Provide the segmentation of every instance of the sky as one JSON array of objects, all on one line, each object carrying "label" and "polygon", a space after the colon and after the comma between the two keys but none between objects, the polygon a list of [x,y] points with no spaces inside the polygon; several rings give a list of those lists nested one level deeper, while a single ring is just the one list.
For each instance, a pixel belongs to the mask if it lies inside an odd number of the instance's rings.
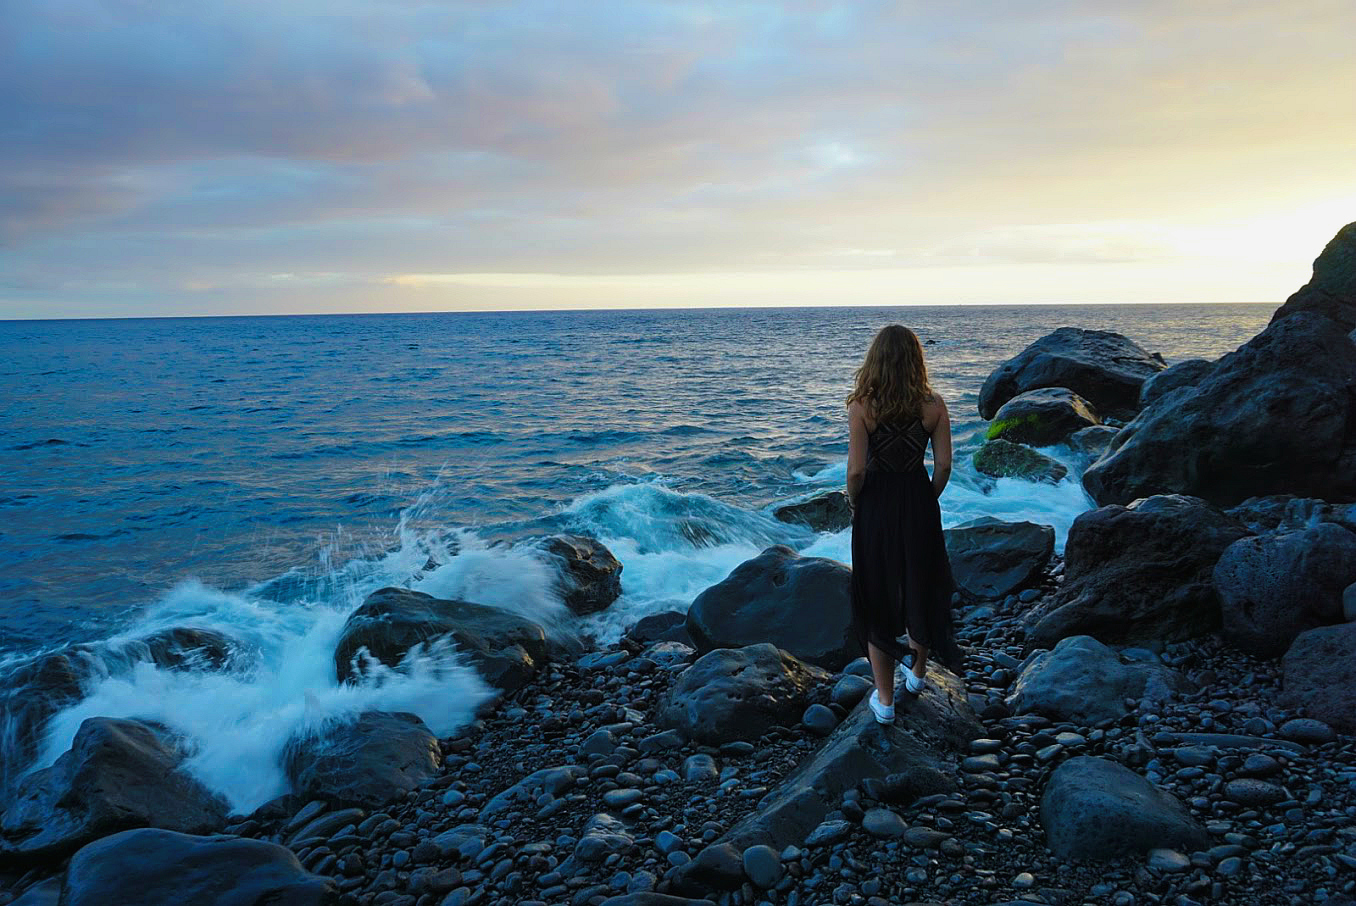
[{"label": "sky", "polygon": [[811,304],[887,305],[1052,302],[1280,302],[1303,283],[1324,243],[1356,213],[1356,4],[1348,0],[1145,0],[889,2],[420,2],[409,0],[0,0],[0,318]]}]

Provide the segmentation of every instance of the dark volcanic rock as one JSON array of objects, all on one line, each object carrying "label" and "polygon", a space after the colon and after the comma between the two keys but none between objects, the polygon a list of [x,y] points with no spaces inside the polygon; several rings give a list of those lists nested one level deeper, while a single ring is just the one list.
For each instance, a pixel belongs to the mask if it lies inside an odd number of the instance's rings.
[{"label": "dark volcanic rock", "polygon": [[[983,734],[983,728],[968,705],[963,681],[937,665],[928,672],[928,685],[918,698],[900,695],[896,699],[896,720],[891,726],[877,723],[864,698],[811,756],[759,801],[758,807],[712,844],[731,846],[739,852],[752,845],[767,845],[779,850],[791,845],[801,846],[818,824],[842,802],[844,792],[865,781],[874,781],[896,804],[907,804],[922,796],[953,791],[956,787],[956,766],[971,740]],[[698,892],[704,886],[681,872],[676,882],[680,891]]]},{"label": "dark volcanic rock", "polygon": [[1190,359],[1175,364],[1149,378],[1142,386],[1139,401],[1140,408],[1146,407],[1169,393],[1185,387],[1195,386],[1211,369],[1213,361],[1204,359]]},{"label": "dark volcanic rock", "polygon": [[364,712],[355,719],[329,726],[313,737],[300,737],[289,742],[284,757],[285,771],[297,795],[306,799],[322,799],[345,805],[379,807],[439,776],[442,758],[438,740],[416,715],[407,713]]},{"label": "dark volcanic rock", "polygon": [[1356,733],[1356,622],[1311,629],[1299,635],[1290,646],[1282,661],[1283,687],[1280,703],[1285,708],[1302,708],[1309,717],[1316,718],[1344,733]]},{"label": "dark volcanic rock", "polygon": [[805,525],[816,531],[838,532],[848,527],[853,519],[851,505],[846,493],[840,490],[833,490],[815,496],[803,501],[776,507],[773,511],[774,517],[785,522]]},{"label": "dark volcanic rock", "polygon": [[1115,438],[1119,432],[1119,428],[1103,425],[1096,425],[1079,430],[1069,437],[1069,446],[1082,453],[1090,459],[1094,461],[1102,456],[1114,442]]},{"label": "dark volcanic rock", "polygon": [[290,850],[276,844],[233,836],[195,836],[158,829],[141,829],[124,831],[86,846],[72,858],[62,891],[61,906],[108,906],[112,904],[135,904],[139,906],[181,906],[187,904],[226,906],[266,906],[283,903],[289,906],[326,906],[340,902],[336,882],[306,872]]},{"label": "dark volcanic rock", "polygon": [[1299,312],[1276,322],[1235,351],[1219,359],[1189,393],[1171,393],[1158,399],[1122,429],[1110,451],[1085,471],[1083,485],[1098,503],[1127,503],[1136,498],[1161,493],[1195,494],[1220,505],[1234,504],[1249,496],[1284,493],[1341,501],[1356,500],[1356,345],[1335,321],[1312,312]]},{"label": "dark volcanic rock", "polygon": [[643,617],[626,631],[625,637],[642,645],[665,641],[676,642],[692,645],[692,640],[687,630],[687,614],[679,611],[667,611]]},{"label": "dark volcanic rock", "polygon": [[547,539],[542,547],[559,562],[563,581],[561,591],[564,602],[572,612],[583,615],[605,610],[621,593],[621,581],[622,565],[608,548],[595,539],[571,534],[559,534]]},{"label": "dark volcanic rock", "polygon": [[1223,636],[1233,645],[1260,658],[1281,656],[1301,631],[1342,620],[1342,597],[1345,587],[1356,580],[1356,534],[1329,522],[1304,529],[1271,533],[1237,540],[1224,551],[1212,573],[1222,606]]},{"label": "dark volcanic rock", "polygon": [[972,455],[972,462],[976,470],[983,474],[996,478],[1007,477],[1033,481],[1056,483],[1066,477],[1068,471],[1066,466],[1054,459],[1027,446],[1002,439],[986,440]]},{"label": "dark volcanic rock", "polygon": [[1046,387],[1021,393],[1002,405],[987,430],[986,439],[1002,438],[1013,442],[1035,446],[1047,446],[1064,442],[1075,432],[1101,423],[1092,406],[1079,395],[1064,387]]},{"label": "dark volcanic rock", "polygon": [[1332,503],[1314,498],[1302,498],[1284,494],[1252,497],[1226,510],[1228,514],[1239,520],[1253,533],[1260,534],[1277,530],[1295,530],[1307,528],[1320,523],[1336,523],[1356,533],[1356,503]]},{"label": "dark volcanic rock", "polygon": [[1050,776],[1040,803],[1040,817],[1050,849],[1061,859],[1109,860],[1116,857],[1141,854],[1155,848],[1168,847],[1187,852],[1206,849],[1210,844],[1208,834],[1178,799],[1117,762],[1092,756],[1078,756],[1065,761]]},{"label": "dark volcanic rock", "polygon": [[157,632],[138,641],[146,646],[148,659],[163,668],[181,670],[199,669],[203,670],[220,669],[226,665],[233,653],[233,642],[222,633],[213,630],[185,627],[177,627]]},{"label": "dark volcanic rock", "polygon": [[1027,522],[1006,522],[990,517],[983,517],[944,531],[946,547],[956,585],[962,593],[974,598],[997,599],[1035,584],[1041,578],[1053,552],[1055,535],[1053,527]]},{"label": "dark volcanic rock", "polygon": [[1033,608],[1026,618],[1029,626],[1027,650],[1052,647],[1059,639],[1072,635],[1091,635],[1106,643],[1125,644],[1186,639],[1219,629],[1220,609],[1213,576],[1214,565],[1226,548],[1247,534],[1243,526],[1200,498],[1163,494],[1137,501],[1126,507],[1114,504],[1080,514],[1071,526],[1065,548],[1065,582],[1057,594]]},{"label": "dark volcanic rock", "polygon": [[979,397],[979,410],[982,417],[991,420],[1004,403],[1025,391],[1049,387],[1067,388],[1091,403],[1098,412],[1120,417],[1135,412],[1143,382],[1165,368],[1161,358],[1151,354],[1132,341],[1115,332],[1062,327],[1036,341],[992,373],[983,385]]},{"label": "dark volcanic rock", "polygon": [[549,655],[544,627],[523,617],[495,608],[460,600],[435,598],[427,594],[407,589],[390,587],[373,592],[346,621],[335,651],[336,674],[341,682],[354,677],[353,659],[365,647],[371,656],[389,666],[396,666],[413,646],[445,637],[453,639],[489,683],[505,691],[514,691],[523,685]]},{"label": "dark volcanic rock", "polygon": [[691,739],[715,745],[734,740],[755,740],[774,726],[795,726],[807,704],[807,696],[815,684],[828,681],[829,674],[821,668],[802,662],[789,653],[769,643],[759,643],[740,648],[720,648],[706,653],[681,672],[670,688],[657,717],[660,726],[680,729]]},{"label": "dark volcanic rock", "polygon": [[851,570],[840,561],[819,557],[802,557],[786,545],[775,545],[735,568],[725,579],[702,592],[690,605],[685,626],[697,650],[702,653],[718,648],[735,648],[767,641],[809,663],[833,670],[840,669],[858,655],[858,644],[851,627]]},{"label": "dark volcanic rock", "polygon": [[90,717],[82,723],[70,748],[50,767],[29,774],[20,781],[15,796],[0,821],[0,854],[34,860],[59,858],[93,840],[128,828],[155,827],[192,833],[207,832],[222,826],[228,810],[226,803],[179,767],[185,755],[167,734],[140,721]]},{"label": "dark volcanic rock", "polygon": [[1038,652],[1028,659],[1008,699],[1008,704],[1013,713],[1038,713],[1050,718],[1073,721],[1089,726],[1106,719],[1118,719],[1126,713],[1125,699],[1166,698],[1181,684],[1180,677],[1164,666],[1123,659],[1116,651],[1088,636],[1072,636],[1061,640],[1051,651]]},{"label": "dark volcanic rock", "polygon": [[1327,245],[1313,264],[1313,273],[1309,282],[1298,290],[1273,314],[1272,323],[1300,312],[1316,312],[1331,318],[1348,331],[1356,329],[1356,222],[1342,228]]}]

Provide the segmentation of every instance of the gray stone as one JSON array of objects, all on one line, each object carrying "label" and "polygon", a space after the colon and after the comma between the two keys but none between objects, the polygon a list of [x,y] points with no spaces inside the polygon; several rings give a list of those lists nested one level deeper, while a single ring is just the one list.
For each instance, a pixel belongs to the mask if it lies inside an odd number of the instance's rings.
[{"label": "gray stone", "polygon": [[429,782],[440,774],[442,761],[438,740],[416,715],[408,713],[365,712],[352,719],[330,724],[316,735],[295,738],[289,742],[284,753],[284,769],[297,795],[357,806],[380,807]]},{"label": "gray stone", "polygon": [[681,730],[690,739],[716,745],[734,740],[756,740],[774,726],[797,724],[813,685],[828,680],[829,674],[821,668],[803,662],[768,642],[739,648],[719,648],[708,652],[677,676],[659,709],[656,721],[662,726]]},{"label": "gray stone", "polygon": [[604,813],[597,813],[586,822],[576,845],[573,858],[581,862],[590,864],[600,862],[613,853],[628,854],[634,850],[635,843],[625,825],[622,821]]},{"label": "gray stone", "polygon": [[1027,650],[1052,647],[1063,637],[1089,634],[1108,644],[1156,643],[1184,640],[1215,631],[1220,627],[1220,607],[1214,579],[1214,568],[1223,551],[1247,534],[1240,523],[1202,499],[1178,495],[1159,495],[1135,501],[1128,506],[1113,504],[1079,514],[1071,526],[1065,548],[1065,581],[1056,594],[1036,604],[1024,618],[1027,625]]},{"label": "gray stone", "polygon": [[1282,691],[1279,701],[1282,707],[1297,709],[1343,733],[1356,733],[1356,622],[1316,628],[1300,634],[1291,645],[1282,661]]},{"label": "gray stone", "polygon": [[845,791],[871,784],[874,798],[905,806],[921,796],[956,790],[956,765],[971,740],[981,735],[983,729],[968,705],[963,681],[940,667],[929,670],[929,685],[920,696],[897,702],[894,724],[878,724],[864,699],[818,748],[806,758],[721,838],[742,850],[750,845],[765,844],[777,849],[824,839],[811,834],[841,802]]},{"label": "gray stone", "polygon": [[335,668],[341,683],[363,674],[363,661],[354,661],[363,649],[379,662],[395,668],[414,646],[444,639],[452,640],[490,684],[504,691],[514,691],[524,685],[548,657],[549,648],[543,626],[504,610],[461,600],[441,599],[409,589],[388,587],[371,593],[345,623],[335,650]]},{"label": "gray stone", "polygon": [[972,454],[972,464],[977,471],[992,478],[1013,478],[1036,482],[1057,483],[1067,476],[1068,468],[1057,460],[1028,446],[1011,442],[1002,438],[986,441]]},{"label": "gray stone", "polygon": [[104,906],[116,903],[143,906],[179,906],[183,904],[239,904],[286,903],[290,906],[327,906],[341,902],[336,882],[306,872],[291,851],[274,843],[232,836],[194,836],[161,829],[144,829],[123,831],[87,845],[72,857],[60,899],[63,906]]},{"label": "gray stone", "polygon": [[621,581],[622,565],[607,547],[594,538],[570,534],[558,534],[546,539],[542,547],[556,563],[561,575],[559,590],[566,606],[576,614],[585,615],[606,609],[621,593]]},{"label": "gray stone", "polygon": [[755,845],[745,849],[743,853],[743,865],[745,873],[756,887],[762,889],[771,889],[781,880],[783,869],[781,859],[777,851],[767,845]]},{"label": "gray stone", "polygon": [[851,625],[850,568],[841,562],[821,557],[803,557],[786,545],[775,545],[735,568],[725,579],[700,593],[687,611],[686,628],[700,654],[719,648],[736,648],[768,642],[804,661],[829,670],[839,670],[860,653]]},{"label": "gray stone", "polygon": [[982,417],[992,419],[1004,403],[1023,392],[1046,387],[1066,388],[1078,394],[1100,412],[1120,417],[1136,411],[1143,382],[1166,367],[1162,361],[1122,335],[1109,331],[1062,327],[1034,342],[1018,355],[995,370],[984,383],[979,395],[979,410]]},{"label": "gray stone", "polygon": [[1055,535],[1053,527],[1029,522],[1006,522],[990,517],[982,517],[944,531],[945,545],[957,588],[968,597],[994,600],[1025,589],[1041,580],[1054,549]]},{"label": "gray stone", "polygon": [[1149,850],[1147,864],[1150,869],[1166,873],[1176,873],[1188,870],[1191,864],[1190,859],[1182,853],[1172,849],[1162,848],[1157,848]]},{"label": "gray stone", "polygon": [[815,702],[806,709],[801,721],[804,726],[816,735],[827,736],[838,725],[838,717],[831,709],[824,705]]},{"label": "gray stone", "polygon": [[1336,734],[1330,726],[1317,719],[1307,718],[1295,718],[1285,722],[1279,729],[1281,736],[1287,739],[1302,743],[1320,745],[1336,740]]},{"label": "gray stone", "polygon": [[818,494],[805,500],[779,506],[773,509],[774,517],[784,522],[804,525],[818,532],[838,532],[850,526],[852,521],[852,508],[846,493],[841,490],[833,490]]},{"label": "gray stone", "polygon": [[1036,652],[1027,662],[1007,698],[1008,707],[1016,714],[1034,713],[1091,726],[1102,720],[1120,718],[1126,711],[1124,699],[1165,698],[1183,683],[1181,678],[1168,668],[1124,660],[1112,649],[1088,636],[1071,636],[1061,640],[1053,650]]},{"label": "gray stone", "polygon": [[1225,798],[1244,806],[1264,806],[1274,804],[1288,798],[1284,790],[1275,784],[1252,778],[1239,778],[1226,783],[1223,792]]},{"label": "gray stone", "polygon": [[1017,395],[1000,407],[984,436],[989,440],[1000,438],[1037,447],[1059,444],[1081,429],[1100,424],[1100,420],[1091,404],[1074,392],[1062,387],[1049,387],[1028,391]]},{"label": "gray stone", "polygon": [[830,701],[848,710],[854,708],[870,690],[874,688],[874,684],[869,677],[852,674],[844,674],[835,684],[830,694]]},{"label": "gray stone", "polygon": [[1146,853],[1153,848],[1168,847],[1193,852],[1209,847],[1209,836],[1178,799],[1117,762],[1092,756],[1075,756],[1060,764],[1050,776],[1040,803],[1040,821],[1046,832],[1047,844],[1058,858],[1104,861],[1127,855]]},{"label": "gray stone", "polygon": [[1343,590],[1356,579],[1356,534],[1334,523],[1323,523],[1302,530],[1277,532],[1238,540],[1224,551],[1214,569],[1214,581],[1221,601],[1224,638],[1239,649],[1259,657],[1279,657],[1302,631],[1341,620]]},{"label": "gray stone", "polygon": [[1356,413],[1348,402],[1356,387],[1356,357],[1344,328],[1324,315],[1303,311],[1274,322],[1247,343],[1215,362],[1190,392],[1171,392],[1154,401],[1122,429],[1111,449],[1083,473],[1083,486],[1099,504],[1124,503],[1153,494],[1182,493],[1201,497],[1219,505],[1232,505],[1251,495],[1285,493],[1331,500],[1356,499]]},{"label": "gray stone", "polygon": [[895,812],[887,808],[873,808],[866,811],[862,821],[863,828],[874,837],[883,838],[893,838],[903,836],[907,828],[906,822]]},{"label": "gray stone", "polygon": [[69,749],[50,766],[23,776],[0,821],[0,854],[25,863],[61,858],[93,840],[130,828],[148,827],[193,833],[209,832],[222,826],[228,810],[226,802],[181,768],[186,753],[168,732],[139,721],[97,717],[83,720]]}]

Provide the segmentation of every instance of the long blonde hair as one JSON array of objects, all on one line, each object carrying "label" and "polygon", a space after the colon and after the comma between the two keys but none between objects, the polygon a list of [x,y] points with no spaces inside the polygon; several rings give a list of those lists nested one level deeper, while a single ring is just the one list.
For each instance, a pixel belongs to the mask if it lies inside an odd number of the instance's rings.
[{"label": "long blonde hair", "polygon": [[849,405],[855,401],[869,402],[877,423],[894,422],[922,415],[922,406],[934,395],[929,383],[921,344],[913,331],[901,325],[891,324],[880,329],[874,338],[861,365],[854,373],[854,388],[846,401]]}]

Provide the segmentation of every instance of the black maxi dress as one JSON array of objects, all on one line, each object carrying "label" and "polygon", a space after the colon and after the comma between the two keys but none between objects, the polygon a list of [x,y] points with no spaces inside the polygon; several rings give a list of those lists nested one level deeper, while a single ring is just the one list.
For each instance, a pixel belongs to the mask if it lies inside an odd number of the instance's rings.
[{"label": "black maxi dress", "polygon": [[898,638],[905,634],[929,649],[929,656],[957,674],[964,668],[964,655],[955,639],[951,602],[955,587],[942,531],[939,503],[923,460],[929,437],[920,417],[900,424],[879,424],[869,434],[864,480],[853,512],[851,590],[853,627],[864,655],[869,641],[901,661],[912,649]]}]

